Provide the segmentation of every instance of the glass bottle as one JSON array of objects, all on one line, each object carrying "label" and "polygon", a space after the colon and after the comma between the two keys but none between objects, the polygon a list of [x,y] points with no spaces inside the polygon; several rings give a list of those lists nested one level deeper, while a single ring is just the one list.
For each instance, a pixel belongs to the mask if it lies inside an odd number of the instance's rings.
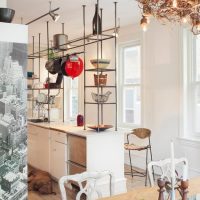
[{"label": "glass bottle", "polygon": [[97,33],[100,34],[102,33],[102,24],[101,19],[98,13],[98,6],[99,5],[95,4],[95,14],[93,18],[93,35],[97,35]]}]

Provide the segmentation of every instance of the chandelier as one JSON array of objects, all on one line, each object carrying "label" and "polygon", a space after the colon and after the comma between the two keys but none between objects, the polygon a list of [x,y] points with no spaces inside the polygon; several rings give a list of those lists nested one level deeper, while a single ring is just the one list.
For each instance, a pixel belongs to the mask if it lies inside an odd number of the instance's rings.
[{"label": "chandelier", "polygon": [[168,22],[177,23],[184,24],[182,23],[187,23],[191,25],[191,31],[192,31],[194,35],[196,35],[200,34],[200,0],[137,0],[142,11],[142,18],[140,24],[144,31],[146,31],[148,23],[149,23],[149,19],[151,16],[156,18],[164,23]]}]

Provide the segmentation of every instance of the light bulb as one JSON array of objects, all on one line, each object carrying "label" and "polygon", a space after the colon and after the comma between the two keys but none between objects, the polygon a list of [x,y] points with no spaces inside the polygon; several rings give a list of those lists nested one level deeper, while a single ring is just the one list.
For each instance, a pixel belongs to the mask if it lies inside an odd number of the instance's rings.
[{"label": "light bulb", "polygon": [[148,21],[146,17],[144,15],[140,22],[140,24],[142,28],[142,29],[145,33],[147,30]]},{"label": "light bulb", "polygon": [[183,17],[182,20],[183,23],[187,23],[187,18],[185,17]]},{"label": "light bulb", "polygon": [[177,7],[177,0],[173,0],[172,6],[175,8]]},{"label": "light bulb", "polygon": [[67,44],[67,47],[68,49],[72,47],[71,46],[70,44]]}]

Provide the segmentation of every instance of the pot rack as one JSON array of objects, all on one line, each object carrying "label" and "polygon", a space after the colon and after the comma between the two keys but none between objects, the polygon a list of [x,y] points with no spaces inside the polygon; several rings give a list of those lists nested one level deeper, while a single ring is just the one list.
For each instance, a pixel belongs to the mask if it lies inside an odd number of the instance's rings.
[{"label": "pot rack", "polygon": [[[104,124],[104,105],[113,105],[115,109],[115,122],[114,127],[117,132],[117,122],[118,118],[117,105],[117,33],[120,27],[117,24],[117,2],[114,2],[114,27],[109,29],[103,30],[100,35],[97,30],[97,35],[90,34],[86,35],[86,5],[82,5],[83,11],[83,37],[75,38],[77,39],[70,40],[66,43],[60,46],[68,45],[72,46],[65,50],[55,50],[52,48],[50,48],[49,41],[49,21],[46,22],[47,26],[47,48],[43,50],[40,49],[40,40],[41,34],[39,34],[39,51],[35,52],[34,49],[34,35],[33,38],[33,52],[27,56],[30,59],[39,59],[39,70],[40,68],[40,58],[48,56],[51,49],[53,49],[55,54],[62,53],[62,56],[65,56],[65,53],[72,50],[83,47],[83,51],[76,53],[79,54],[83,54],[84,62],[84,119],[85,117],[84,126],[84,130],[86,130],[87,120],[87,113],[88,105],[97,105],[97,124],[98,128],[101,124]],[[115,53],[114,60],[114,65],[112,68],[100,69],[97,63],[97,68],[93,69],[88,69],[86,66],[86,47],[91,45],[96,44],[97,61],[102,58],[103,46],[103,42],[111,39],[114,40],[114,49]],[[107,86],[102,86],[86,85],[86,72],[96,72],[98,76],[103,72],[114,72],[114,84]],[[97,95],[102,95],[105,88],[110,88],[114,89],[114,101],[112,102],[101,103],[97,102],[91,102],[87,100],[86,93],[88,88],[92,88],[97,90]],[[63,121],[64,119],[64,94],[63,96]],[[48,104],[48,118],[50,123],[50,117],[49,112],[50,108]],[[103,18],[102,11],[104,10],[100,8],[101,19]],[[64,35],[64,23],[62,23],[62,32]],[[51,88],[48,88],[48,97],[50,93]],[[63,81],[63,87],[61,88],[64,92],[64,78]],[[99,0],[97,0],[98,9],[99,7]],[[99,128],[97,130],[99,133]],[[98,13],[99,15],[99,8]],[[109,33],[112,32],[112,34]],[[48,75],[49,78],[49,72]],[[34,61],[33,64],[34,66]]]}]

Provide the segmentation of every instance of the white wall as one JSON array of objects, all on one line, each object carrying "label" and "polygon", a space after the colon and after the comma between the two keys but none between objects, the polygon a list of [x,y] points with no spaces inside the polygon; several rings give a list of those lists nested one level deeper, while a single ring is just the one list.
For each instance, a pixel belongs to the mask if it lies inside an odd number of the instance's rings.
[{"label": "white wall", "polygon": [[7,0],[1,0],[0,3],[0,7],[2,8],[7,7]]},{"label": "white wall", "polygon": [[[129,41],[140,40],[142,45],[143,59],[142,69],[143,79],[143,126],[152,130],[152,140],[153,156],[154,160],[158,160],[166,158],[170,156],[170,142],[173,138],[175,142],[176,157],[185,156],[189,159],[190,167],[190,176],[200,175],[200,162],[197,158],[200,153],[200,143],[192,143],[189,141],[179,139],[180,135],[181,109],[180,109],[182,90],[181,82],[182,78],[181,53],[181,29],[178,27],[167,25],[162,25],[158,22],[154,22],[152,21],[147,32],[143,33],[138,26],[133,26],[133,25],[121,28],[119,40],[119,45]],[[144,153],[133,153],[133,162],[136,167],[144,168],[145,164]],[[106,57],[112,60],[114,55],[113,49],[110,44],[105,44],[104,49]],[[110,106],[108,109],[109,115],[105,116],[105,123],[112,123],[114,112]],[[96,116],[94,109],[89,109],[87,116],[89,115],[88,119],[90,123],[95,123],[94,116]],[[87,52],[87,58],[93,58],[95,53],[94,49],[89,49]],[[125,155],[125,162],[129,163],[127,152]]]}]

